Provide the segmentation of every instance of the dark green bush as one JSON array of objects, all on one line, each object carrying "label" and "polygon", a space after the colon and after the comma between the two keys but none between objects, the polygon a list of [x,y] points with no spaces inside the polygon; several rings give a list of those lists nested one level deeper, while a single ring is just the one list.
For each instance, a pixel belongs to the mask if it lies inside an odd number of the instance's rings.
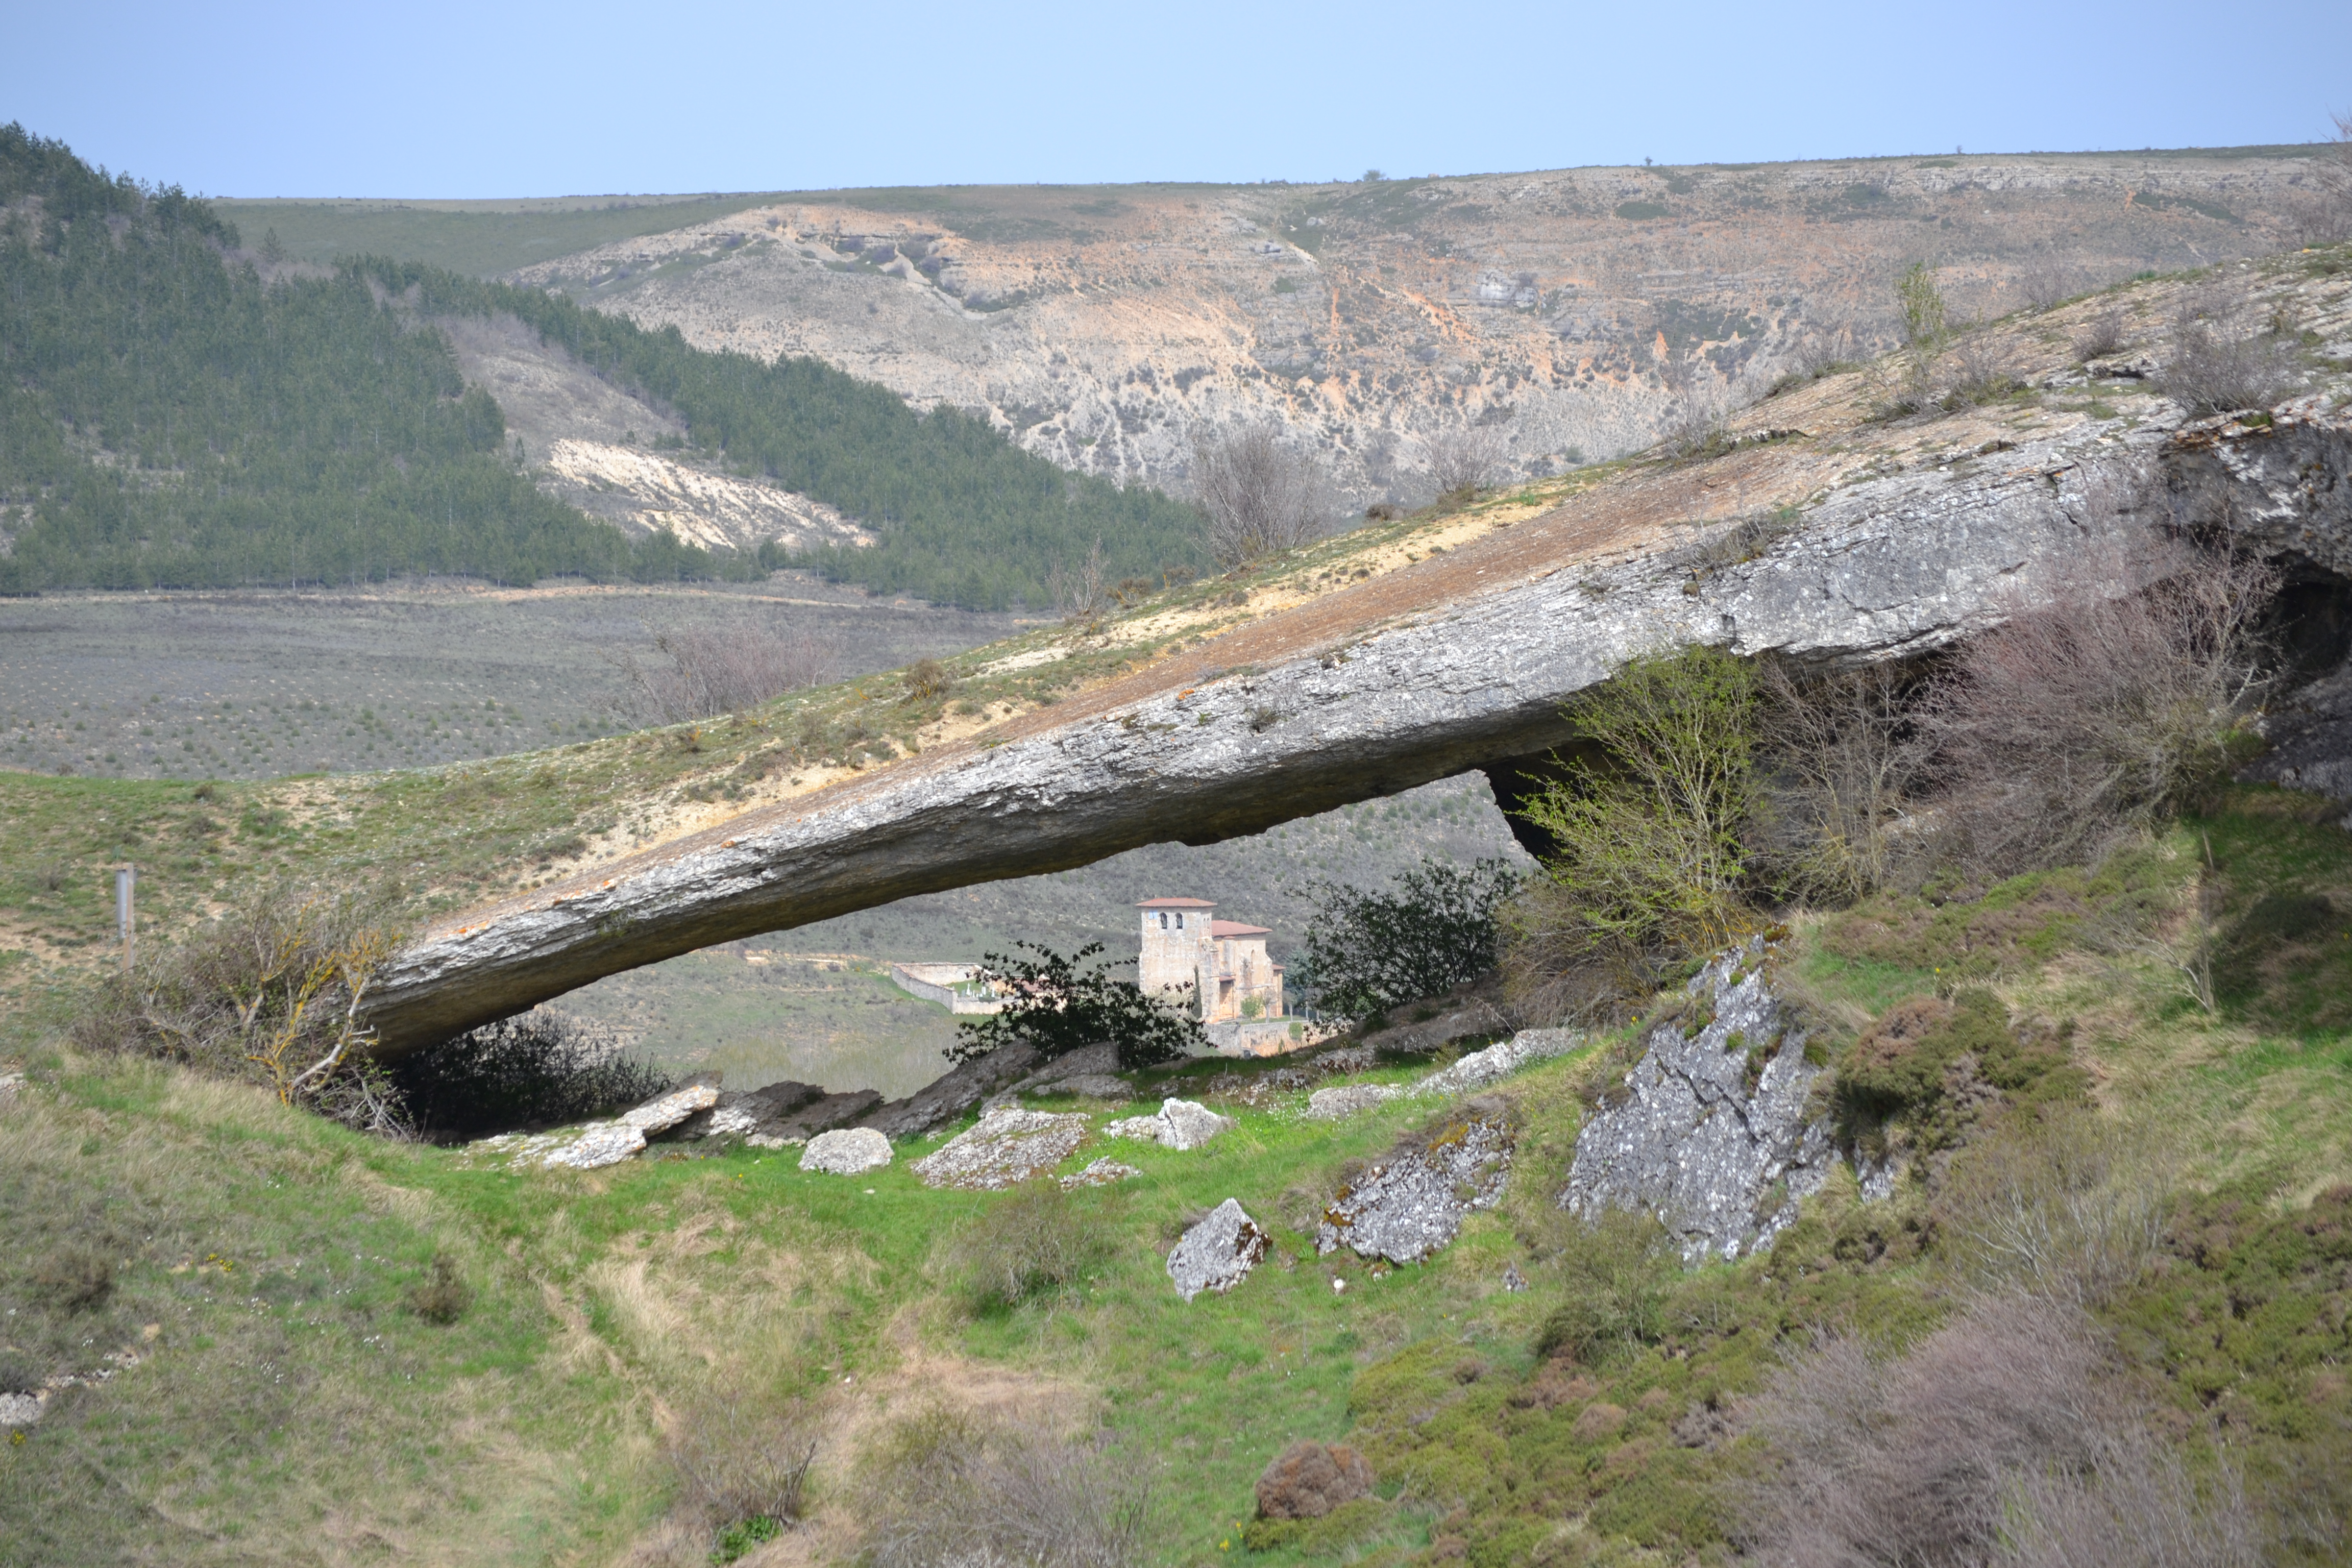
[{"label": "dark green bush", "polygon": [[418,1049],[391,1065],[391,1082],[420,1135],[442,1142],[462,1141],[517,1128],[576,1121],[627,1107],[669,1089],[670,1079],[654,1066],[626,1056],[612,1037],[551,1014],[537,1011],[487,1026]]}]

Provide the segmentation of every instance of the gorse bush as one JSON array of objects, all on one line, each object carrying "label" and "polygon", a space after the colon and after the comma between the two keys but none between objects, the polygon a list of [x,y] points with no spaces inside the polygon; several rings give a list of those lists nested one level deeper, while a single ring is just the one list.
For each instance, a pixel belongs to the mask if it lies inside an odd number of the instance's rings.
[{"label": "gorse bush", "polygon": [[655,1067],[628,1056],[609,1034],[554,1014],[535,1010],[421,1047],[398,1058],[388,1069],[388,1084],[420,1135],[438,1141],[459,1141],[518,1128],[573,1121],[611,1112],[660,1094],[671,1081]]},{"label": "gorse bush", "polygon": [[1462,868],[1425,857],[1417,868],[1396,874],[1388,890],[1372,891],[1326,880],[1311,881],[1300,890],[1316,907],[1291,978],[1322,1013],[1339,1022],[1360,1020],[1418,999],[1444,994],[1496,969],[1499,946],[1498,910],[1518,885],[1519,873],[1499,859],[1487,858]]}]

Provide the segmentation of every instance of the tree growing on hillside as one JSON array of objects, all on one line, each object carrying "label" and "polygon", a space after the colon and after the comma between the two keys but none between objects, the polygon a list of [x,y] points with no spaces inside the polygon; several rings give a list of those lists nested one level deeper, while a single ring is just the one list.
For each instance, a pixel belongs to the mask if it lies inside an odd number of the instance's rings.
[{"label": "tree growing on hillside", "polygon": [[1513,989],[1535,994],[1566,982],[1584,1005],[1648,990],[1671,963],[1722,947],[1753,922],[1744,894],[1748,834],[1761,799],[1754,756],[1759,703],[1752,668],[1719,648],[1695,647],[1635,658],[1568,710],[1569,723],[1599,760],[1581,754],[1561,760],[1562,775],[1522,808],[1522,815],[1551,834],[1559,849],[1511,909]]},{"label": "tree growing on hillside", "polygon": [[1320,460],[1290,439],[1280,425],[1268,421],[1246,425],[1195,442],[1192,477],[1204,520],[1205,542],[1220,564],[1236,565],[1308,542],[1323,531],[1329,484]]},{"label": "tree growing on hillside", "polygon": [[1464,499],[1495,483],[1503,471],[1507,453],[1507,440],[1499,427],[1490,425],[1468,424],[1442,430],[1425,440],[1428,472],[1440,498]]},{"label": "tree growing on hillside", "polygon": [[1201,1025],[1177,1004],[1143,992],[1134,983],[1112,978],[1108,963],[1079,967],[1103,951],[1102,943],[1090,943],[1067,958],[1041,944],[1019,942],[1036,956],[1026,960],[993,952],[986,954],[976,977],[1006,1000],[1003,1011],[959,1025],[959,1038],[948,1054],[958,1063],[973,1060],[1013,1044],[1030,1046],[1048,1060],[1093,1045],[1115,1043],[1122,1069],[1134,1070],[1207,1048]]},{"label": "tree growing on hillside", "polygon": [[1402,1004],[1447,993],[1495,969],[1498,952],[1497,910],[1518,885],[1518,873],[1500,859],[1486,858],[1462,868],[1425,857],[1418,868],[1396,875],[1389,890],[1372,891],[1328,880],[1310,881],[1302,891],[1318,905],[1293,976],[1320,1011],[1336,1020],[1359,1021]]}]

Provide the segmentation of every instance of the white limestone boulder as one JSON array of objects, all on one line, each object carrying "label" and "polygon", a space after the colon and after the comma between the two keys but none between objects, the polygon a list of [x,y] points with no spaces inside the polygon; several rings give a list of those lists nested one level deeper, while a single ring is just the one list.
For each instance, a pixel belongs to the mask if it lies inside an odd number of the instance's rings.
[{"label": "white limestone boulder", "polygon": [[803,1171],[843,1175],[856,1174],[888,1166],[893,1159],[888,1137],[871,1128],[849,1128],[816,1133],[804,1146],[798,1166]]}]

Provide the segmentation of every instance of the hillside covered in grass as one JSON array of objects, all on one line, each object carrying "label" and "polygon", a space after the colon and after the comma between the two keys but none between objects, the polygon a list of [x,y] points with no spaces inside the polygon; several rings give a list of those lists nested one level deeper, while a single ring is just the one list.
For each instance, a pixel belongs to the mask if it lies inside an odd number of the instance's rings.
[{"label": "hillside covered in grass", "polygon": [[[1507,1197],[1426,1264],[1400,1268],[1314,1249],[1317,1219],[1339,1185],[1449,1112],[1410,1098],[1338,1122],[1302,1116],[1309,1085],[1412,1082],[1425,1058],[1331,1079],[1203,1064],[1139,1088],[1203,1100],[1238,1125],[1205,1148],[1182,1152],[1091,1136],[1061,1170],[1111,1153],[1143,1174],[1108,1188],[966,1194],[926,1188],[907,1169],[938,1137],[857,1179],[800,1172],[790,1151],[674,1153],[591,1174],[501,1169],[455,1152],[369,1141],[184,1070],[39,1047],[0,1114],[9,1363],[81,1374],[0,1461],[8,1562],[340,1562],[384,1553],[453,1561],[699,1563],[728,1540],[694,1464],[709,1445],[815,1444],[803,1522],[751,1562],[847,1561],[873,1544],[874,1500],[922,1484],[918,1458],[971,1432],[1113,1445],[1118,1473],[1150,1491],[1139,1563],[1726,1562],[1758,1542],[1777,1449],[1758,1404],[1822,1332],[1856,1331],[1879,1354],[1960,1352],[2017,1271],[1968,1244],[1983,1190],[2032,1197],[2067,1179],[2045,1130],[2108,1125],[2125,1180],[2156,1195],[2161,1221],[2123,1283],[2085,1299],[2108,1364],[2099,1385],[2177,1445],[2191,1498],[2242,1488],[2270,1562],[2338,1563],[2352,1410],[2345,1380],[2352,1124],[2338,998],[2350,993],[2340,937],[2263,912],[2327,897],[2352,875],[2343,834],[2294,796],[2252,790],[2104,869],[2032,875],[1960,905],[1895,895],[1797,923],[1775,968],[1846,1062],[1903,998],[1990,992],[2006,1013],[2066,1032],[2073,1074],[1913,1106],[1906,1136],[1945,1140],[1944,1177],[1866,1203],[1842,1173],[1765,1254],[1685,1271],[1631,1223],[1591,1229],[1554,1205],[1579,1131],[1639,1047],[1631,1030],[1497,1085],[1518,1137]],[[2193,901],[2201,887],[2231,931],[2211,1014],[2183,995],[2161,957],[2116,951],[2101,926],[2147,900]],[[1300,1438],[1356,1446],[1378,1477],[1373,1495],[1310,1522],[1255,1521],[1252,1484],[1276,1453]],[[1181,1226],[1231,1196],[1272,1232],[1273,1254],[1231,1293],[1180,1300],[1161,1262]],[[1047,1095],[1045,1109],[1116,1113]]]}]

